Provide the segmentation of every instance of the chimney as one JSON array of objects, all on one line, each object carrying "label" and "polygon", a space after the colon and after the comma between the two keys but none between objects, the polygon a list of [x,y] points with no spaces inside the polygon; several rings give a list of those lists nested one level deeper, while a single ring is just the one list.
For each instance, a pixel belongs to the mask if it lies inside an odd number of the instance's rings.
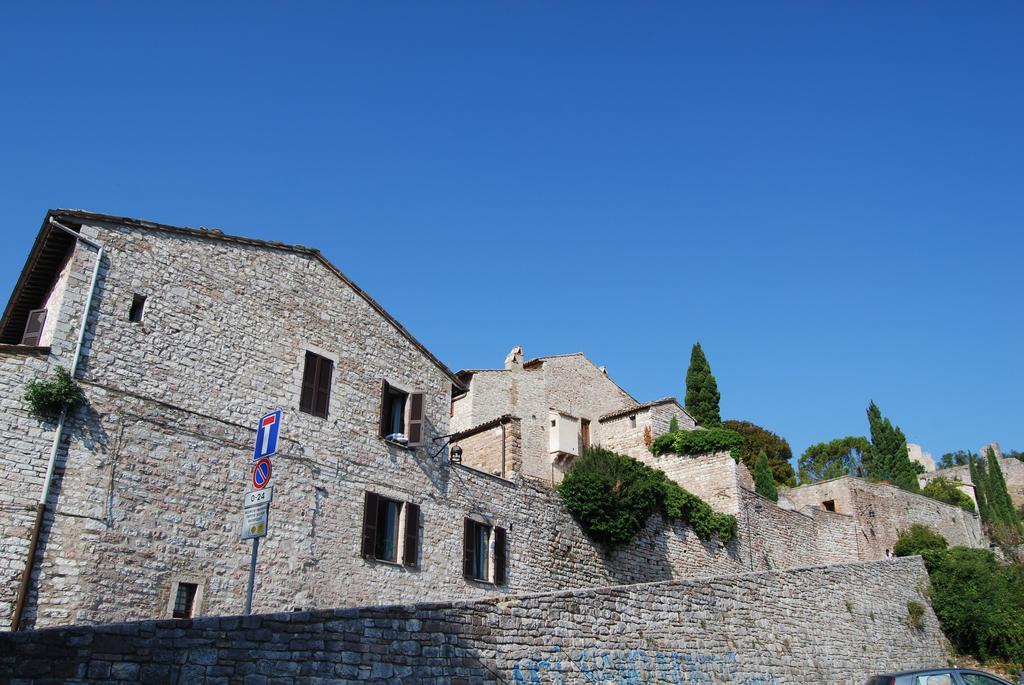
[{"label": "chimney", "polygon": [[506,357],[504,365],[506,370],[521,369],[523,362],[523,350],[521,346],[515,346]]},{"label": "chimney", "polygon": [[600,372],[600,373],[607,377],[608,373],[606,367],[602,365],[603,366],[597,367]]}]

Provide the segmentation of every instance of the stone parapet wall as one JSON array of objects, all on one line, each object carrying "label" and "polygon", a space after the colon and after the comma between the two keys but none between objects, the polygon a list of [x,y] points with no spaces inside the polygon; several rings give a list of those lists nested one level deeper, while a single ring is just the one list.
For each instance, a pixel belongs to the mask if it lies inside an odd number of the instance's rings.
[{"label": "stone parapet wall", "polygon": [[823,502],[831,502],[838,513],[849,515],[856,519],[860,532],[857,538],[859,559],[883,559],[886,551],[893,548],[900,534],[914,524],[924,525],[943,535],[951,546],[987,547],[987,540],[983,534],[979,517],[960,508],[886,484],[869,482],[859,478],[847,476],[796,488],[780,488],[780,493],[798,506],[823,509]]},{"label": "stone parapet wall", "polygon": [[871,674],[942,664],[947,659],[933,611],[926,609],[921,629],[908,624],[908,604],[925,603],[926,572],[918,557],[897,560],[524,596],[468,602],[391,606],[70,628],[0,635],[0,679],[42,684],[57,681],[120,683],[297,683],[315,679],[333,682],[507,683],[512,682],[630,682],[861,685]]},{"label": "stone parapet wall", "polygon": [[744,555],[751,560],[751,569],[782,569],[807,565],[845,563],[858,560],[857,522],[853,517],[824,511],[807,510],[799,512],[784,509],[767,499],[746,488],[739,488],[740,507],[739,522],[743,535]]}]

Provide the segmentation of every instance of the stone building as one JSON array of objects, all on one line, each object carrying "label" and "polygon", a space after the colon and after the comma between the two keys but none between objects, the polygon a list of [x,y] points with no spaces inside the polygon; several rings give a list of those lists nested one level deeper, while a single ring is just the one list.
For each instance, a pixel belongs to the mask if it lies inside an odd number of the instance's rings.
[{"label": "stone building", "polygon": [[[7,448],[0,456],[0,629],[10,627],[18,611],[22,628],[241,612],[251,547],[240,539],[242,498],[250,483],[255,422],[266,410],[283,409],[282,446],[274,458],[270,535],[261,543],[254,612],[480,598],[762,571],[881,558],[875,546],[862,544],[864,507],[779,506],[753,493],[749,475],[729,454],[651,456],[645,440],[664,432],[674,416],[683,429],[696,429],[693,419],[671,398],[641,404],[581,354],[524,359],[517,348],[500,370],[452,372],[367,294],[314,249],[75,210],[49,211],[0,323],[0,434]],[[551,487],[585,445],[599,443],[642,459],[738,520],[738,537],[727,545],[699,538],[684,524],[652,516],[632,545],[607,550],[586,537]],[[30,412],[22,397],[30,380],[53,378],[58,365],[72,371],[86,399],[65,417],[41,418]],[[954,512],[936,508],[935,525],[968,526]],[[908,512],[925,505],[895,496],[877,495]]]},{"label": "stone building", "polygon": [[465,430],[504,415],[516,415],[522,420],[523,442],[522,472],[525,476],[558,483],[573,461],[587,446],[599,444],[631,456],[649,455],[644,444],[644,435],[659,435],[666,432],[673,416],[682,429],[692,429],[697,425],[673,397],[641,404],[611,379],[605,367],[598,367],[582,353],[544,356],[524,361],[522,348],[517,346],[507,355],[503,369],[459,371],[458,375],[469,391],[455,398],[452,410],[452,430]]}]

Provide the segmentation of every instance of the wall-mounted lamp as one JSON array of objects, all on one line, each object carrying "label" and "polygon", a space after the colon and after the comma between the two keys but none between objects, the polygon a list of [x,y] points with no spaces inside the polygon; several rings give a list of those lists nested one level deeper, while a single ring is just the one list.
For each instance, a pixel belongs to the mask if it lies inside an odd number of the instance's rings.
[{"label": "wall-mounted lamp", "polygon": [[463,452],[462,448],[458,445],[456,445],[451,448],[450,453],[450,457],[449,462],[455,464],[461,464]]}]

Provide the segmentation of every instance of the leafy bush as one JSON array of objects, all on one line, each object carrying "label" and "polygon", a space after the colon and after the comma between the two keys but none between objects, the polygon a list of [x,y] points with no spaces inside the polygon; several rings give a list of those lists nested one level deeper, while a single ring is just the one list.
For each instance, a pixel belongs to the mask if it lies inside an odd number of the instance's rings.
[{"label": "leafy bush", "polygon": [[55,378],[49,379],[32,379],[28,383],[23,397],[33,414],[45,417],[52,417],[58,415],[61,411],[72,408],[83,400],[84,396],[80,387],[65,368],[58,366],[55,371]]},{"label": "leafy bush", "polygon": [[948,546],[946,539],[940,534],[921,524],[914,524],[905,532],[901,534],[893,549],[893,553],[898,557],[918,555],[930,551],[938,551],[945,550]]},{"label": "leafy bush", "polygon": [[921,490],[921,494],[939,501],[961,507],[969,512],[974,513],[976,509],[972,499],[958,488],[958,482],[943,477],[939,477],[932,480]]},{"label": "leafy bush", "polygon": [[983,661],[992,658],[1004,659],[1017,664],[1024,664],[1024,566],[1017,564],[1000,564],[989,550],[956,547],[948,550],[926,552],[924,557],[930,576],[932,605],[946,636],[960,652],[970,654]]},{"label": "leafy bush", "polygon": [[680,520],[691,526],[699,537],[706,540],[716,536],[725,545],[736,536],[736,518],[716,512],[705,502],[666,477],[663,472],[653,469],[629,457],[594,446],[583,453],[557,488],[568,510],[590,537],[600,542],[616,545],[631,541],[653,513],[660,511],[666,518]]},{"label": "leafy bush", "polygon": [[657,456],[668,453],[673,453],[683,455],[692,455],[723,451],[730,451],[741,446],[743,441],[742,436],[734,431],[723,428],[710,428],[664,434],[655,438],[650,447],[652,453]]},{"label": "leafy bush", "polygon": [[908,624],[915,629],[922,630],[924,627],[924,617],[926,609],[925,605],[920,602],[914,601],[907,601],[908,619]]}]

